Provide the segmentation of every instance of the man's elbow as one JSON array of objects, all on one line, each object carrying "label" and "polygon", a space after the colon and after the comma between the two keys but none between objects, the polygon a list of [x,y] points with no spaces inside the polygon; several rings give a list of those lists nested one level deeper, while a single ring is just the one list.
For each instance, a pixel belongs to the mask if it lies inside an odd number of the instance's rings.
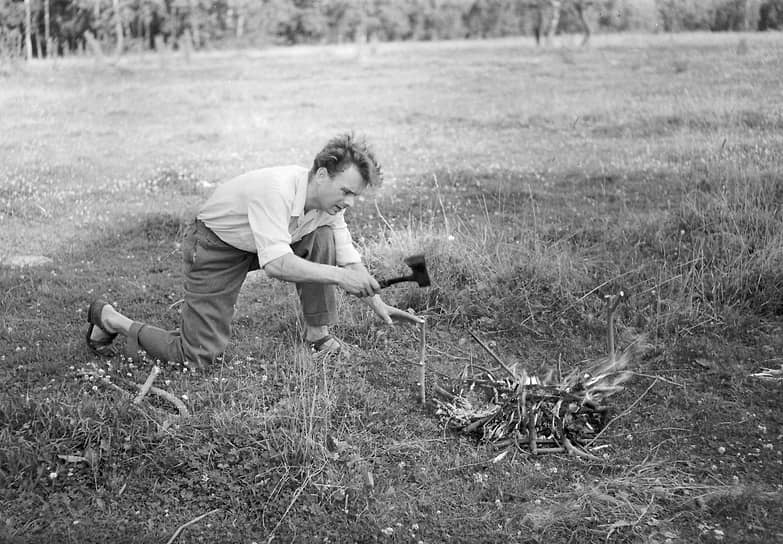
[{"label": "man's elbow", "polygon": [[274,279],[282,279],[284,267],[282,262],[285,257],[280,257],[267,263],[262,267],[265,273],[270,277]]}]

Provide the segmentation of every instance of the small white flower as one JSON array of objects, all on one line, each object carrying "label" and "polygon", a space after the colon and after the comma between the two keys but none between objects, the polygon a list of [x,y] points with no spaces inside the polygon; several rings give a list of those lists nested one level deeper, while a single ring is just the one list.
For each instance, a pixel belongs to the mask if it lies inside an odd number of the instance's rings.
[{"label": "small white flower", "polygon": [[49,478],[49,479],[53,480],[57,478],[58,477],[58,473],[54,471],[52,472],[50,472],[48,476]]},{"label": "small white flower", "polygon": [[381,530],[381,531],[384,535],[389,536],[390,536],[394,533],[394,529],[391,527],[387,527]]},{"label": "small white flower", "polygon": [[181,395],[181,398],[186,401],[188,400],[188,396],[186,394],[182,394],[184,395]]}]

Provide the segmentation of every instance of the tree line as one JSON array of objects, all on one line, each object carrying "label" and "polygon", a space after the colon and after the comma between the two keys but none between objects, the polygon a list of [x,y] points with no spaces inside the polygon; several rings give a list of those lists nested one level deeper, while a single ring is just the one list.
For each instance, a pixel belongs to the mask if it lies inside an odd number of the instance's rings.
[{"label": "tree line", "polygon": [[50,57],[113,49],[116,53],[173,48],[209,49],[283,44],[481,38],[520,35],[550,36],[557,32],[584,32],[586,40],[592,32],[709,30],[714,31],[783,29],[783,0],[0,0],[0,54],[5,56]]}]

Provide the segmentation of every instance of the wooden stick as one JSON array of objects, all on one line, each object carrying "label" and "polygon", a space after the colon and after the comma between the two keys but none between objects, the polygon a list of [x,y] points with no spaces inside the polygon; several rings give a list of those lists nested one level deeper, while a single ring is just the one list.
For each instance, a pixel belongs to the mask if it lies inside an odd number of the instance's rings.
[{"label": "wooden stick", "polygon": [[608,338],[608,352],[610,361],[615,361],[615,349],[614,326],[614,314],[624,296],[624,292],[620,291],[618,295],[611,295],[607,296],[607,316]]},{"label": "wooden stick", "polygon": [[535,413],[533,413],[528,416],[528,440],[529,446],[531,453],[536,454],[537,450],[537,440],[535,424]]},{"label": "wooden stick", "polygon": [[628,414],[634,406],[640,402],[658,381],[657,377],[639,398],[638,398],[623,412],[608,422],[606,426],[599,432],[595,436],[590,442],[586,444],[586,448],[590,446],[609,428],[609,426],[622,417]]},{"label": "wooden stick", "polygon": [[[156,387],[150,387],[150,392],[168,401],[174,405],[178,410],[181,416],[184,418],[189,416],[189,412],[183,402],[178,398],[172,394],[164,390],[160,389]],[[141,386],[137,384],[137,387],[143,387]]]},{"label": "wooden stick", "polygon": [[[166,391],[150,385],[149,392],[166,400],[173,404],[178,410],[180,416],[186,417],[190,414],[182,401],[172,394]],[[132,394],[114,383],[109,379],[94,372],[86,373],[99,379],[100,382],[121,393],[130,400]],[[140,391],[144,388],[146,384],[134,384]],[[132,402],[133,406],[138,407],[138,403]]]},{"label": "wooden stick", "polygon": [[445,208],[441,194],[440,189],[438,182],[437,175],[433,173],[433,177],[436,190],[436,193],[439,203],[444,220],[444,224],[447,236],[450,233],[449,222],[447,216]]},{"label": "wooden stick", "polygon": [[455,397],[455,395],[436,384],[432,385],[433,392],[450,400],[453,400]]},{"label": "wooden stick", "polygon": [[602,283],[589,291],[573,303],[560,312],[559,311],[558,316],[562,316],[568,311],[583,301],[589,296],[610,283],[628,275],[642,270],[642,266],[635,269],[627,271],[621,274]]},{"label": "wooden stick", "polygon": [[160,368],[155,364],[145,382],[141,388],[138,394],[132,402],[135,404],[140,404],[152,386],[153,383],[160,372]]},{"label": "wooden stick", "polygon": [[559,453],[566,453],[565,449],[561,447],[553,447],[549,448],[537,448],[530,451],[534,454]]},{"label": "wooden stick", "polygon": [[179,527],[168,541],[167,544],[172,544],[174,541],[185,528],[199,521],[207,516],[219,511],[221,509],[214,509],[210,511],[195,518],[184,524]]},{"label": "wooden stick", "polygon": [[562,437],[562,442],[566,450],[570,453],[578,457],[579,457],[594,461],[602,461],[602,459],[585,451],[578,448],[574,446],[564,433]]},{"label": "wooden stick", "polygon": [[498,362],[509,375],[516,380],[517,378],[516,374],[488,347],[473,331],[469,330],[469,333],[496,362]]},{"label": "wooden stick", "polygon": [[466,427],[465,426],[464,433],[469,434],[477,429],[481,426],[487,423],[493,419],[499,412],[497,412],[492,414],[485,416],[474,421]]},{"label": "wooden stick", "polygon": [[426,391],[425,387],[426,371],[426,319],[421,324],[420,354],[419,363],[420,367],[419,371],[420,385],[420,402],[425,405],[426,401]]}]

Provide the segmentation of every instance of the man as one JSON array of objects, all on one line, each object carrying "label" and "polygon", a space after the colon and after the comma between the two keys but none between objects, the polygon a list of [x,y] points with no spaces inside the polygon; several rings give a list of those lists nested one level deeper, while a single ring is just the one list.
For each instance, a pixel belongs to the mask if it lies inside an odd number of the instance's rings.
[{"label": "man", "polygon": [[343,343],[329,333],[329,326],[337,323],[336,286],[363,299],[386,324],[396,321],[421,324],[422,319],[384,303],[378,294],[380,286],[363,265],[344,220],[344,213],[367,187],[381,185],[380,166],[365,142],[349,134],[332,138],[316,156],[310,170],[299,166],[273,167],[252,171],[221,184],[201,208],[194,223],[187,228],[182,246],[185,272],[185,296],[179,330],[168,331],[131,320],[100,299],[91,302],[88,311],[87,345],[96,354],[109,357],[116,353],[112,344],[118,333],[126,337],[126,356],[136,357],[141,350],[157,360],[191,363],[200,368],[207,366],[223,353],[229,341],[235,302],[247,272],[261,268],[271,277],[297,284],[305,325],[305,338],[314,352],[320,354],[336,354],[344,348]]}]

